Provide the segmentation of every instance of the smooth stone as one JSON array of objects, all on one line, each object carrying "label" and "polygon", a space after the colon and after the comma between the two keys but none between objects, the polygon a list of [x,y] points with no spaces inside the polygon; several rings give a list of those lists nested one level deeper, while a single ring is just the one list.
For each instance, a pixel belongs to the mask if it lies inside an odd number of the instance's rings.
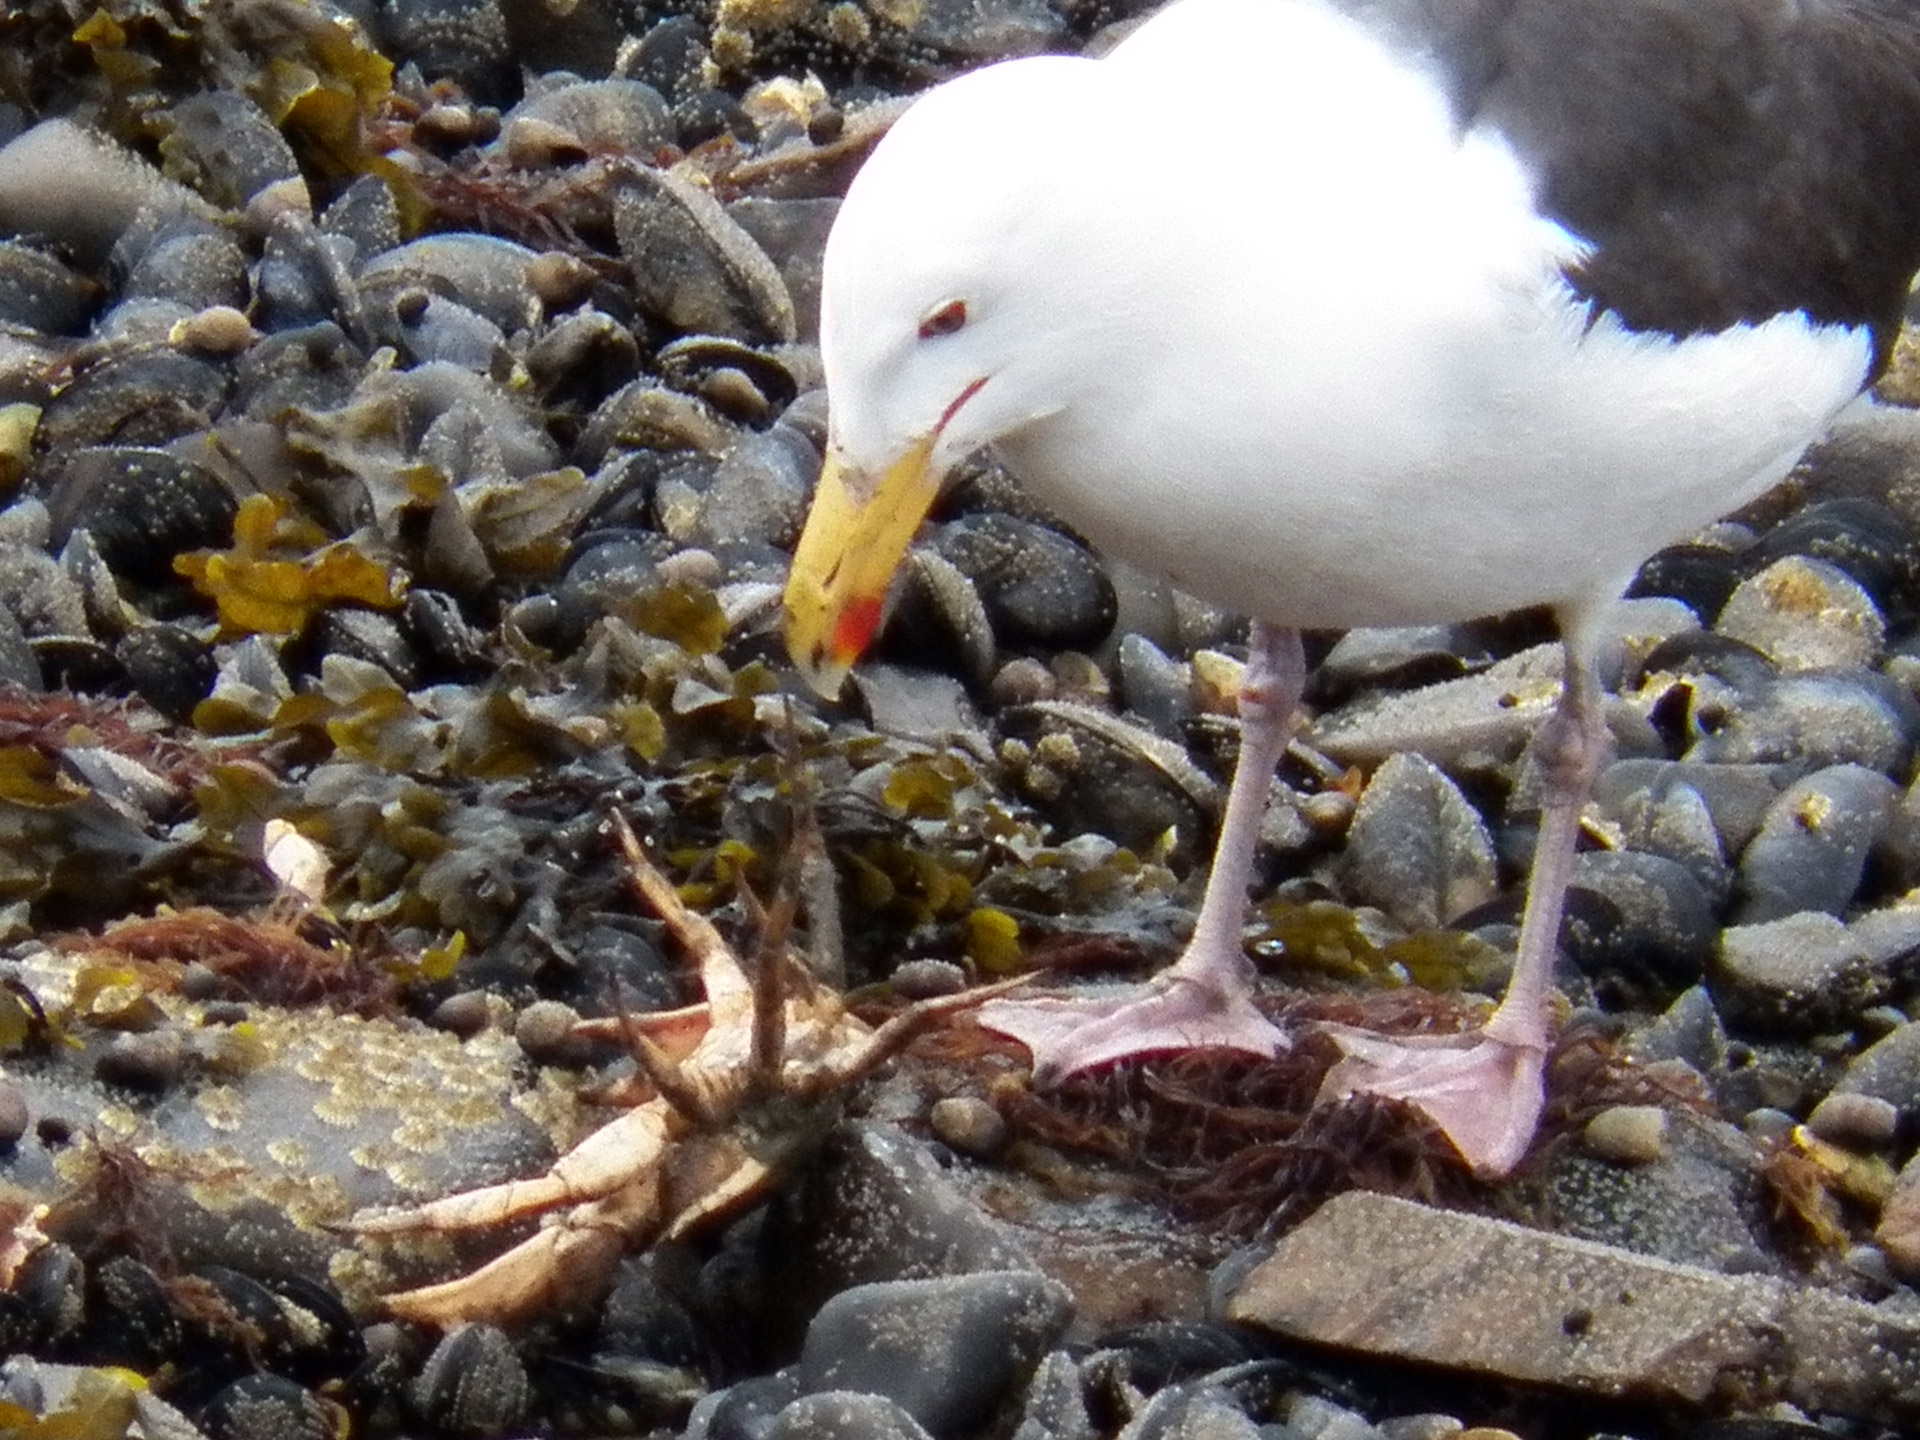
[{"label": "smooth stone", "polygon": [[1732,887],[1732,871],[1711,809],[1698,788],[1668,771],[1651,787],[1628,790],[1611,803],[1612,818],[1620,827],[1620,850],[1655,855],[1685,866],[1710,904],[1717,905],[1724,901]]},{"label": "smooth stone", "polygon": [[896,1402],[938,1440],[959,1440],[973,1433],[1011,1400],[1064,1332],[1073,1315],[1073,1298],[1065,1286],[1028,1269],[859,1285],[832,1297],[809,1324],[798,1367],[803,1394],[848,1390],[883,1396]]},{"label": "smooth stone", "polygon": [[1871,672],[1785,675],[1726,711],[1715,729],[1696,740],[1682,759],[1717,764],[1791,763],[1812,770],[1822,766],[1853,763],[1888,775],[1902,773],[1912,758],[1915,734],[1920,731],[1920,703],[1888,677]]},{"label": "smooth stone", "polygon": [[1652,1107],[1623,1106],[1606,1113],[1616,1117],[1582,1134],[1586,1152],[1594,1151],[1596,1139],[1610,1154],[1570,1151],[1554,1159],[1544,1179],[1560,1231],[1571,1237],[1617,1246],[1637,1254],[1726,1273],[1745,1273],[1773,1268],[1755,1238],[1745,1205],[1757,1178],[1752,1146],[1734,1127],[1683,1111],[1661,1112]]},{"label": "smooth stone", "polygon": [[831,1391],[802,1397],[782,1409],[759,1434],[759,1440],[926,1440],[928,1433],[905,1407],[883,1396],[849,1391]]},{"label": "smooth stone", "polygon": [[1661,856],[1631,851],[1593,851],[1577,855],[1571,886],[1603,901],[1609,923],[1602,924],[1584,907],[1569,914],[1563,940],[1573,961],[1602,990],[1623,986],[1631,994],[1651,989],[1662,998],[1700,982],[1721,934],[1710,900],[1689,867]]},{"label": "smooth stone", "polygon": [[1147,637],[1132,632],[1121,637],[1115,651],[1115,668],[1118,691],[1127,711],[1162,734],[1177,735],[1182,724],[1193,715],[1195,708],[1191,692],[1189,667],[1169,657]]},{"label": "smooth stone", "polygon": [[1899,1126],[1899,1110],[1892,1102],[1880,1097],[1848,1091],[1832,1093],[1822,1099],[1808,1116],[1807,1126],[1816,1136],[1833,1143],[1871,1149],[1892,1142]]},{"label": "smooth stone", "polygon": [[[1172,1386],[1155,1394],[1121,1433],[1121,1440],[1261,1440],[1266,1433],[1221,1391],[1202,1385]],[[1371,1427],[1357,1435],[1328,1429],[1297,1429],[1291,1426],[1280,1434],[1289,1437],[1323,1435],[1329,1440],[1367,1440]]]},{"label": "smooth stone", "polygon": [[1885,646],[1885,622],[1873,598],[1845,571],[1829,562],[1804,556],[1787,556],[1737,585],[1715,623],[1716,632],[1755,646],[1787,672],[1870,667],[1878,660]]},{"label": "smooth stone", "polygon": [[1882,984],[1865,949],[1840,920],[1822,912],[1804,912],[1761,924],[1728,927],[1723,933],[1720,950],[1710,974],[1709,987],[1730,1028],[1766,1035],[1804,1037],[1844,1026],[1861,1008],[1878,1000]]},{"label": "smooth stone", "polygon": [[1890,1195],[1882,1207],[1873,1242],[1880,1249],[1893,1273],[1908,1284],[1920,1284],[1920,1159],[1911,1161],[1899,1172]]},{"label": "smooth stone", "polygon": [[1868,1047],[1852,1059],[1834,1088],[1834,1093],[1854,1094],[1882,1099],[1893,1105],[1907,1125],[1920,1122],[1920,1021],[1911,1021],[1898,1027]]},{"label": "smooth stone", "polygon": [[934,1137],[962,1154],[977,1157],[991,1157],[1005,1147],[1009,1134],[1009,1127],[1004,1117],[987,1101],[974,1097],[947,1097],[933,1103],[928,1114],[929,1128]]},{"label": "smooth stone", "polygon": [[1503,660],[1481,673],[1411,691],[1364,697],[1314,719],[1302,737],[1315,748],[1344,764],[1375,765],[1398,753],[1410,752],[1447,767],[1468,758],[1494,766],[1516,758],[1557,704],[1565,660],[1558,643],[1536,646]]},{"label": "smooth stone", "polygon": [[1638,1063],[1680,1062],[1706,1078],[1721,1074],[1726,1067],[1728,1042],[1724,1027],[1705,985],[1694,985],[1678,996],[1660,1015],[1629,1033],[1623,1048]]},{"label": "smooth stone", "polygon": [[1357,903],[1375,906],[1411,929],[1435,929],[1494,898],[1499,885],[1492,838],[1480,817],[1447,774],[1416,754],[1390,756],[1376,771],[1360,799],[1349,826],[1342,868],[1348,887]]},{"label": "smooth stone", "polygon": [[1661,1159],[1666,1152],[1668,1122],[1666,1110],[1654,1105],[1615,1105],[1599,1112],[1582,1129],[1582,1140],[1588,1150],[1598,1157],[1624,1165],[1645,1165]]},{"label": "smooth stone", "polygon": [[1842,915],[1858,891],[1867,861],[1885,827],[1897,796],[1896,786],[1885,775],[1855,764],[1823,768],[1793,784],[1770,805],[1758,832],[1740,855],[1736,876],[1737,900],[1732,919],[1742,925],[1765,923],[1807,910]]},{"label": "smooth stone", "polygon": [[1697,796],[1711,820],[1712,828],[1723,854],[1736,854],[1758,830],[1767,809],[1793,776],[1783,774],[1777,766],[1756,764],[1718,764],[1638,758],[1617,761],[1602,771],[1595,784],[1594,802],[1604,816],[1611,818],[1630,836],[1651,824],[1642,818],[1649,809],[1658,810],[1668,797],[1685,788]]},{"label": "smooth stone", "polygon": [[1098,643],[1110,632],[1117,613],[1115,592],[1098,557],[1084,546],[1053,529],[1013,516],[980,512],[936,528],[926,543],[970,580],[979,593],[999,642],[1009,647],[1078,648]]},{"label": "smooth stone", "polygon": [[833,1295],[854,1286],[903,1279],[1032,1268],[1033,1263],[1009,1229],[987,1215],[954,1185],[925,1145],[883,1125],[849,1124],[836,1128],[812,1163],[769,1209],[764,1253],[772,1257],[766,1281],[771,1302],[780,1312],[774,1323],[790,1325],[797,1340],[799,1326]]},{"label": "smooth stone", "polygon": [[1281,1240],[1232,1297],[1229,1317],[1279,1335],[1368,1355],[1460,1370],[1630,1402],[1703,1406],[1735,1386],[1751,1407],[1780,1399],[1806,1410],[1910,1426],[1920,1421],[1920,1321],[1813,1286],[1752,1275],[1733,1276],[1640,1256],[1620,1249],[1357,1190],[1336,1196]]},{"label": "smooth stone", "polygon": [[981,723],[962,683],[955,678],[933,672],[879,664],[865,664],[854,673],[854,685],[874,732],[904,739],[937,742],[976,731]]},{"label": "smooth stone", "polygon": [[1855,495],[1816,500],[1791,513],[1762,535],[1743,558],[1756,571],[1788,555],[1808,556],[1833,565],[1845,572],[1872,597],[1884,614],[1910,610],[1916,579],[1920,577],[1920,546],[1910,525],[1889,506],[1874,498]]},{"label": "smooth stone", "polygon": [[1080,1366],[1065,1350],[1053,1350],[1042,1359],[1027,1387],[1020,1419],[1013,1432],[1013,1440],[1097,1440],[1098,1435],[1088,1411],[1085,1384]]}]

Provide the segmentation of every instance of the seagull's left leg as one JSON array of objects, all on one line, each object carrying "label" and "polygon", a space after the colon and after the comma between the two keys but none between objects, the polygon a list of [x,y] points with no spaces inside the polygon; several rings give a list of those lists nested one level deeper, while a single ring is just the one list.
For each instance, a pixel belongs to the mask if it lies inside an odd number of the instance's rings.
[{"label": "seagull's left leg", "polygon": [[1562,616],[1567,669],[1560,703],[1535,742],[1542,783],[1542,814],[1514,971],[1505,998],[1481,1030],[1457,1036],[1392,1039],[1342,1027],[1331,1031],[1345,1056],[1328,1075],[1319,1094],[1323,1102],[1361,1091],[1406,1101],[1430,1115],[1477,1173],[1496,1177],[1514,1168],[1530,1145],[1544,1102],[1544,1068],[1549,1042],[1549,994],[1565,896],[1573,871],[1582,812],[1609,741],[1583,616]]},{"label": "seagull's left leg", "polygon": [[1045,998],[991,1002],[978,1012],[981,1025],[1020,1040],[1032,1053],[1036,1077],[1056,1078],[1112,1060],[1150,1053],[1216,1046],[1271,1057],[1287,1049],[1286,1036],[1257,1010],[1250,998],[1255,972],[1242,946],[1247,890],[1274,771],[1295,726],[1306,667],[1298,631],[1254,623],[1240,698],[1241,748],[1203,901],[1190,942],[1180,958],[1153,981],[1109,1000]]}]

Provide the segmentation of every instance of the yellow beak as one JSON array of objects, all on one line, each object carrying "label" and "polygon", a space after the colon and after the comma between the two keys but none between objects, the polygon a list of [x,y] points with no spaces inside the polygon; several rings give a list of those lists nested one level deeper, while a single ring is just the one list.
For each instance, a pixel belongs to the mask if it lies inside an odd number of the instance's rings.
[{"label": "yellow beak", "polygon": [[848,672],[878,630],[890,582],[938,492],[938,479],[929,473],[929,460],[938,432],[912,446],[869,487],[850,475],[830,450],[790,572],[784,598],[786,639],[791,657],[811,686],[825,698],[837,696]]}]

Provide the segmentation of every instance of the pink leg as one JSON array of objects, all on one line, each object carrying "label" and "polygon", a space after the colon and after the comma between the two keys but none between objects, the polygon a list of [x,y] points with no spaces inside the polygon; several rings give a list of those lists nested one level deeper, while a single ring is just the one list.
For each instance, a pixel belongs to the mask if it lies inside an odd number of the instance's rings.
[{"label": "pink leg", "polygon": [[1285,1051],[1287,1038],[1252,1005],[1250,994],[1255,971],[1241,948],[1246,896],[1272,776],[1293,729],[1305,671],[1299,632],[1255,623],[1239,703],[1242,743],[1208,882],[1191,940],[1180,958],[1149,985],[1132,987],[1116,998],[1074,1000],[1056,997],[992,1002],[979,1010],[980,1023],[1023,1042],[1032,1053],[1036,1077],[1058,1078],[1105,1062],[1147,1053],[1217,1046],[1271,1057]]},{"label": "pink leg", "polygon": [[1332,1031],[1345,1056],[1328,1075],[1319,1096],[1324,1102],[1361,1091],[1402,1100],[1428,1113],[1477,1172],[1496,1177],[1514,1168],[1530,1145],[1544,1101],[1543,1070],[1548,1047],[1548,1003],[1565,893],[1573,871],[1581,814],[1608,741],[1597,680],[1574,623],[1567,631],[1566,679],[1560,705],[1541,732],[1536,749],[1542,772],[1543,808],[1515,968],[1504,1000],[1481,1030],[1458,1036],[1391,1039],[1342,1027]]}]

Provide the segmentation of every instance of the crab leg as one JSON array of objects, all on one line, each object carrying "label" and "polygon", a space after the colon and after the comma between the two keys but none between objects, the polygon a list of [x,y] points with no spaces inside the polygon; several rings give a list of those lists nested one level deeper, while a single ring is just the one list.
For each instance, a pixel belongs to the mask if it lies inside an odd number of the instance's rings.
[{"label": "crab leg", "polygon": [[344,1228],[359,1234],[406,1234],[425,1230],[448,1231],[484,1228],[569,1205],[595,1201],[614,1194],[638,1174],[656,1166],[685,1126],[666,1108],[649,1106],[628,1111],[581,1141],[541,1177],[504,1182],[403,1209],[380,1211],[353,1218]]},{"label": "crab leg", "polygon": [[384,1297],[389,1308],[400,1318],[447,1328],[472,1320],[507,1323],[564,1305],[568,1298],[601,1293],[611,1268],[634,1240],[660,1221],[660,1182],[651,1170],[616,1192],[563,1218],[464,1277]]}]

